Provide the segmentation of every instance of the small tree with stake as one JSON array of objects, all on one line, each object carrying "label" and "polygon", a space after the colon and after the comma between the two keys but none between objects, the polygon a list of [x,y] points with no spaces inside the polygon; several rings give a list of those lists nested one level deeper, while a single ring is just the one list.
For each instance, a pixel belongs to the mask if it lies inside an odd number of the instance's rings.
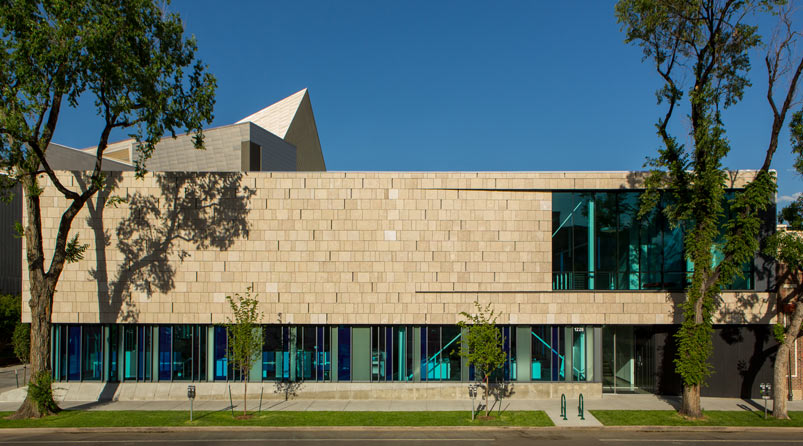
[{"label": "small tree with stake", "polygon": [[489,415],[488,397],[489,393],[489,378],[491,374],[502,366],[507,358],[503,348],[503,337],[496,325],[497,314],[492,308],[490,303],[484,307],[475,301],[476,314],[470,314],[466,312],[459,313],[467,320],[458,322],[459,327],[468,329],[466,342],[461,343],[459,354],[467,359],[469,365],[474,365],[477,375],[482,377],[484,384],[485,417]]},{"label": "small tree with stake", "polygon": [[259,310],[256,295],[252,296],[253,287],[249,286],[245,295],[235,294],[234,297],[230,296],[225,297],[231,306],[233,315],[226,324],[228,336],[228,360],[234,369],[239,371],[240,376],[244,383],[244,403],[243,416],[247,416],[247,385],[250,375],[250,371],[253,365],[259,358],[262,346],[261,331],[258,324],[262,321],[263,315]]}]

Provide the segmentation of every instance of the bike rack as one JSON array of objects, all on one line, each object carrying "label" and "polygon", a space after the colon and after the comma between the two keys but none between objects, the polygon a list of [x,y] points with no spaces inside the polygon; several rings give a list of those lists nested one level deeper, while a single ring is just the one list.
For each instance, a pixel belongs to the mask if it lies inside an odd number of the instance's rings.
[{"label": "bike rack", "polygon": [[579,396],[578,415],[581,420],[585,420],[584,417],[584,404],[582,392]]},{"label": "bike rack", "polygon": [[566,399],[565,394],[561,394],[561,412],[560,416],[561,416],[563,420],[567,420],[567,419]]}]

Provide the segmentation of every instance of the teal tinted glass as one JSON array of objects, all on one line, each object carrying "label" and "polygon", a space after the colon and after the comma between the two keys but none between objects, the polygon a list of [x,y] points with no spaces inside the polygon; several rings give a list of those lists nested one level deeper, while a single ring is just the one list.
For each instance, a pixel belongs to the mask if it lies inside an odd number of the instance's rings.
[{"label": "teal tinted glass", "polygon": [[193,326],[187,325],[176,325],[173,327],[172,366],[172,380],[191,380],[193,367],[192,339],[193,335]]},{"label": "teal tinted glass", "polygon": [[103,364],[102,358],[103,354],[102,333],[102,328],[98,325],[86,325],[82,327],[83,344],[81,349],[82,361],[82,372],[81,379],[86,380],[101,380],[102,376]]},{"label": "teal tinted glass", "polygon": [[[692,266],[686,261],[684,249],[684,232],[681,226],[669,224],[664,211],[671,203],[668,195],[662,196],[657,206],[643,216],[639,216],[641,191],[607,191],[603,192],[553,192],[552,242],[553,290],[583,290],[587,289],[606,290],[680,290],[686,286]],[[742,267],[743,278],[735,277],[729,289],[753,289],[753,259]],[[721,251],[714,253],[713,264],[722,259]]]}]

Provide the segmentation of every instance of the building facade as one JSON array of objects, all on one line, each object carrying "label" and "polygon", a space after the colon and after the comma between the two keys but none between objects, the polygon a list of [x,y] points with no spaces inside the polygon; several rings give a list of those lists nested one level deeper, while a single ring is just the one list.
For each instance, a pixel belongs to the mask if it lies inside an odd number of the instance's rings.
[{"label": "building facade", "polygon": [[[145,383],[224,382],[238,379],[226,362],[225,324],[231,312],[225,298],[253,286],[263,313],[264,350],[251,378],[265,383],[302,382],[308,397],[393,398],[408,396],[439,398],[463,397],[474,372],[457,353],[464,332],[456,325],[462,312],[473,312],[473,302],[491,303],[499,314],[508,360],[495,379],[513,386],[512,397],[532,398],[581,393],[592,396],[608,391],[677,394],[680,382],[673,371],[674,333],[681,318],[676,306],[691,267],[684,259],[681,234],[665,222],[659,211],[640,219],[637,214],[641,174],[628,172],[436,173],[244,172],[212,173],[153,173],[138,181],[130,171],[113,174],[110,181],[127,201],[115,208],[104,206],[102,193],[75,221],[74,232],[93,246],[81,261],[65,267],[53,306],[53,366],[57,380]],[[760,257],[744,267],[744,276],[723,292],[715,320],[715,377],[703,394],[726,396],[756,396],[759,381],[770,378],[774,344],[769,325],[775,322],[774,297],[770,292],[774,266]],[[56,230],[57,216],[64,203],[52,187],[45,187],[42,214],[45,234]],[[66,183],[79,188],[79,173],[63,172]],[[751,178],[752,172],[737,172],[735,189]]]}]

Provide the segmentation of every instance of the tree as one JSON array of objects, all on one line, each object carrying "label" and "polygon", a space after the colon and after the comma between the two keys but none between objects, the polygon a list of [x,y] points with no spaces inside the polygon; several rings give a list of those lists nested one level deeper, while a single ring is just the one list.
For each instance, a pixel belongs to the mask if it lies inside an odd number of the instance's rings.
[{"label": "tree", "polygon": [[233,297],[228,295],[226,298],[230,305],[233,315],[226,324],[228,337],[228,352],[227,359],[233,369],[239,371],[240,376],[244,383],[244,401],[243,416],[247,416],[247,384],[249,380],[251,368],[259,359],[262,348],[262,337],[261,328],[258,324],[262,321],[263,315],[258,308],[257,295],[252,296],[253,287],[249,286],[244,296],[237,294]]},{"label": "tree", "polygon": [[785,221],[789,226],[790,230],[800,231],[803,230],[803,195],[797,197],[794,201],[787,206],[783,208],[779,216],[779,222],[781,223]]},{"label": "tree", "polygon": [[23,363],[26,364],[29,362],[30,348],[30,324],[26,324],[21,322],[18,322],[13,332],[12,339],[13,348],[15,356]]},{"label": "tree", "polygon": [[[793,345],[800,334],[801,325],[803,321],[803,303],[800,298],[803,291],[803,284],[800,279],[803,272],[803,235],[795,232],[780,231],[767,238],[764,248],[766,254],[774,257],[784,265],[784,271],[778,279],[779,287],[786,283],[791,283],[793,287],[787,295],[779,295],[779,305],[783,308],[794,308],[787,324],[777,322],[775,331],[779,346],[774,365],[773,406],[773,417],[780,419],[789,419],[787,411],[786,397],[788,390],[787,374],[789,373],[789,360]],[[797,219],[803,218],[803,209],[796,207]],[[788,218],[789,212],[781,212],[782,218]],[[794,207],[790,206],[783,210],[786,211]]]},{"label": "tree", "polygon": [[[10,175],[1,177],[6,188],[22,183],[26,222],[19,227],[24,237],[30,290],[32,379],[49,370],[51,317],[54,294],[65,263],[79,260],[88,246],[69,234],[72,222],[87,202],[104,186],[103,155],[113,131],[127,131],[136,141],[136,166],[138,177],[145,173],[145,163],[163,134],[184,130],[195,133],[195,146],[201,149],[203,142],[202,126],[211,121],[214,99],[215,79],[195,56],[195,39],[183,37],[183,25],[178,15],[165,12],[151,0],[0,0],[0,169]],[[74,188],[65,183],[48,163],[47,152],[64,107],[77,107],[81,99],[92,100],[102,122],[95,151],[95,164],[85,188]],[[67,204],[59,218],[57,236],[47,256],[43,236],[39,197],[45,179],[62,194]],[[57,407],[53,404],[33,404],[30,393],[13,417],[20,418],[44,416],[39,407]]]},{"label": "tree", "polygon": [[13,358],[16,357],[13,346],[13,335],[17,329],[17,327],[21,322],[21,298],[17,295],[6,295],[0,294],[0,363],[4,363],[7,361],[13,362]]},{"label": "tree", "polygon": [[[803,69],[803,59],[793,61],[791,56],[797,36],[792,27],[788,11],[780,9],[785,0],[620,0],[616,6],[616,17],[626,33],[626,41],[641,47],[644,58],[652,63],[664,84],[657,92],[658,104],[666,104],[666,111],[656,125],[662,145],[656,158],[647,161],[651,171],[645,182],[647,190],[642,196],[642,215],[652,209],[657,202],[660,190],[664,190],[672,204],[664,209],[669,221],[683,228],[686,257],[695,265],[681,305],[684,320],[677,334],[678,349],[674,364],[683,381],[683,399],[680,414],[694,418],[701,417],[700,391],[711,371],[708,359],[712,350],[712,317],[715,311],[715,300],[721,289],[741,274],[741,265],[751,260],[757,251],[763,212],[771,206],[776,185],[770,167],[786,117],[795,99],[798,80]],[[762,44],[757,27],[746,22],[758,12],[779,12],[782,20],[778,37],[770,44],[764,61],[768,77],[767,97],[773,119],[763,163],[743,190],[725,205],[728,173],[722,163],[730,148],[721,111],[738,103],[749,85],[750,52]],[[689,148],[671,134],[669,125],[686,96],[688,100]],[[722,260],[715,264],[715,251],[722,252]],[[780,95],[775,91],[785,82]]]},{"label": "tree", "polygon": [[489,393],[489,378],[493,372],[500,368],[505,362],[507,358],[503,348],[503,337],[496,325],[497,316],[490,303],[483,307],[475,300],[476,314],[470,314],[466,312],[459,313],[467,320],[458,322],[459,326],[468,330],[465,342],[460,345],[459,354],[467,359],[468,365],[474,365],[477,376],[481,376],[484,383],[485,416],[489,415],[488,397]]}]

